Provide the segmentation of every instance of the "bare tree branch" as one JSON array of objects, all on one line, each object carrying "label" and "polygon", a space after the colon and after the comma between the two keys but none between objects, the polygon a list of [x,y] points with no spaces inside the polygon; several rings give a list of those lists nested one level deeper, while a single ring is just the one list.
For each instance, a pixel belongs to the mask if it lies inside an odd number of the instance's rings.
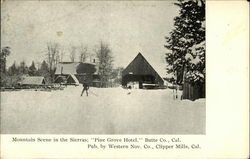
[{"label": "bare tree branch", "polygon": [[71,62],[75,62],[76,53],[77,47],[73,46],[70,48],[70,56]]},{"label": "bare tree branch", "polygon": [[79,49],[80,57],[79,55],[80,62],[86,62],[88,55],[88,47],[83,45],[82,43],[79,47]]}]

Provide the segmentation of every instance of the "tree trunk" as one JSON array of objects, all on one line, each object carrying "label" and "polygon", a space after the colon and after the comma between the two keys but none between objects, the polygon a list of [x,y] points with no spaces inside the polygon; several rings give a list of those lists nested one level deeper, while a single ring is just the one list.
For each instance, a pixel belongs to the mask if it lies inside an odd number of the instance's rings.
[{"label": "tree trunk", "polygon": [[184,66],[183,71],[183,77],[182,85],[183,87],[181,100],[183,98],[184,94],[184,86],[186,73],[186,67],[184,63],[183,68]]}]

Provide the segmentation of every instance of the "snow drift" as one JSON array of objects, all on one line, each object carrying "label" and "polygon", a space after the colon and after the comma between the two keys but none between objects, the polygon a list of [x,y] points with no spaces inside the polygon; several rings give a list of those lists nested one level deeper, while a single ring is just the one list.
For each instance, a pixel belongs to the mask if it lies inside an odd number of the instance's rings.
[{"label": "snow drift", "polygon": [[50,91],[52,92],[26,90],[10,92],[1,92],[1,129],[3,134],[9,133],[10,134],[61,134],[205,134],[205,99],[202,99],[194,101],[174,99],[172,90],[168,89],[158,90],[144,90],[134,89],[128,96],[128,90],[121,88],[90,88],[88,98],[85,93],[82,97],[80,95],[82,87],[69,86],[62,91]]}]

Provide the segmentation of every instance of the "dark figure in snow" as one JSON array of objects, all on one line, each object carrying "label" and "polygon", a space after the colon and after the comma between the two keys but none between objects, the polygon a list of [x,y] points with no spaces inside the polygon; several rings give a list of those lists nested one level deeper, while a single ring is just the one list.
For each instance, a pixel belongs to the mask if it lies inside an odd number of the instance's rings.
[{"label": "dark figure in snow", "polygon": [[131,89],[132,89],[131,85],[129,86],[128,87],[128,91],[127,95],[131,94]]},{"label": "dark figure in snow", "polygon": [[88,95],[88,91],[89,87],[88,83],[84,82],[83,85],[83,89],[81,95],[82,96],[84,92],[85,90],[86,92],[87,97]]}]

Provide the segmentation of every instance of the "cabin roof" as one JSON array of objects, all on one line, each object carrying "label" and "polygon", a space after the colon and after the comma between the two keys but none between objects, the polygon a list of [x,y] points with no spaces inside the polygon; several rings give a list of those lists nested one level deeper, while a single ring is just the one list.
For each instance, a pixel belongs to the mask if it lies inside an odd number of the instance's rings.
[{"label": "cabin roof", "polygon": [[59,64],[58,62],[56,69],[55,74],[69,74],[73,75],[78,74],[77,71],[78,67],[81,63],[81,65],[83,64],[88,65],[92,65],[95,67],[96,71],[93,73],[96,74],[98,73],[98,68],[96,64],[95,63],[85,62],[60,62]]},{"label": "cabin roof", "polygon": [[77,66],[81,63],[77,62],[61,62],[63,63],[58,63],[56,69],[55,74],[62,74],[60,73],[65,74],[77,74],[76,70]]},{"label": "cabin roof", "polygon": [[40,85],[45,84],[45,80],[44,77],[40,76],[26,76],[28,77],[24,77],[23,82],[22,80],[21,84],[26,85]]}]

